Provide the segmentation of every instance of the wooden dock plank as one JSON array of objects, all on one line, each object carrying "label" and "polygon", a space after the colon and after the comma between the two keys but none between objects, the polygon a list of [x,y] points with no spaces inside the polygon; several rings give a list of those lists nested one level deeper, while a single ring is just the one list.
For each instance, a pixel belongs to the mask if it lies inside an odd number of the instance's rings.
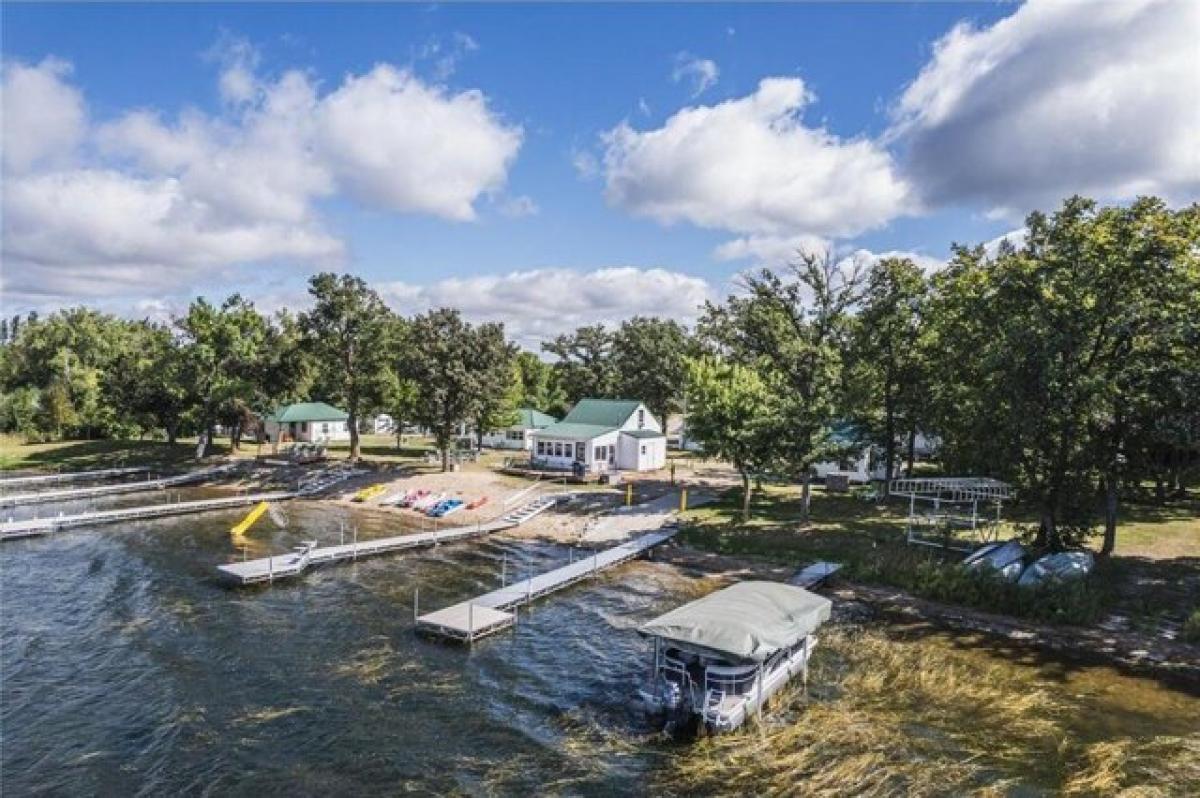
[{"label": "wooden dock plank", "polygon": [[678,530],[674,528],[667,528],[661,531],[647,534],[555,569],[446,608],[420,616],[416,620],[416,630],[452,639],[470,642],[515,624],[515,615],[508,611],[583,580],[597,575],[601,572],[636,558],[673,537]]},{"label": "wooden dock plank", "polygon": [[164,517],[237,507],[264,501],[281,501],[293,498],[298,494],[282,492],[241,495],[184,502],[166,502],[158,504],[76,514],[17,520],[0,523],[0,541],[44,535],[68,527],[97,525],[122,521]]},{"label": "wooden dock plank", "polygon": [[141,466],[137,467],[125,467],[61,473],[0,478],[0,490],[6,490],[11,487],[32,485],[53,484],[67,482],[96,481],[134,475],[148,472],[150,467]]},{"label": "wooden dock plank", "polygon": [[245,585],[274,581],[298,576],[312,566],[347,561],[394,552],[455,542],[489,534],[517,526],[570,496],[570,494],[558,494],[551,496],[538,498],[494,520],[477,524],[339,544],[312,549],[303,560],[292,554],[279,555],[251,560],[237,561],[216,566],[222,577],[236,584]]},{"label": "wooden dock plank", "polygon": [[32,504],[81,500],[128,493],[148,491],[183,485],[199,481],[228,472],[236,468],[236,464],[227,464],[170,477],[127,482],[111,485],[43,491],[20,494],[0,495],[0,506],[15,506]]}]

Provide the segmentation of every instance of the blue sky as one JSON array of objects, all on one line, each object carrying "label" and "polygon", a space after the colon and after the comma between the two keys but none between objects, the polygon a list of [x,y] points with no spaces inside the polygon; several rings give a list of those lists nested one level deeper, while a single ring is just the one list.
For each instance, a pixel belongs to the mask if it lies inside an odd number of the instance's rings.
[{"label": "blue sky", "polygon": [[[672,5],[6,5],[4,31],[6,139],[31,153],[5,165],[15,189],[5,191],[6,305],[44,308],[83,302],[130,312],[168,312],[195,295],[241,289],[266,306],[301,303],[305,276],[325,267],[352,271],[389,288],[389,301],[404,309],[459,301],[469,315],[499,317],[534,339],[564,326],[655,309],[686,317],[685,301],[723,293],[738,270],[780,258],[795,242],[818,242],[840,253],[902,251],[942,259],[953,241],[980,243],[1015,229],[1024,212],[1080,190],[1115,202],[1153,191],[1182,203],[1196,199],[1196,163],[1178,143],[1199,132],[1187,105],[1198,97],[1183,34],[1197,31],[1195,3],[1141,0],[1093,15],[1069,3]],[[298,159],[268,163],[251,149],[290,135],[257,127],[291,71],[302,76],[317,105],[277,123],[285,126],[321,116],[320,131],[286,140]],[[1108,93],[1142,88],[1139,110],[1169,119],[1148,131],[1113,113],[1073,114],[1071,136],[1060,135],[1067,120],[1048,118],[1063,96],[1094,97],[1098,73]],[[441,139],[403,133],[427,105],[407,104],[413,90],[429,103],[471,108],[446,119],[446,150],[431,154]],[[246,204],[221,208],[221,199],[258,168],[266,170],[273,206],[247,220]],[[762,118],[750,109],[762,80],[776,78],[796,94]],[[120,122],[138,111],[155,120],[159,140],[171,134],[169,158]],[[464,186],[454,199],[423,196],[421,185],[392,191],[416,163],[429,173],[416,183]],[[73,200],[110,197],[133,216],[71,216]],[[574,273],[590,298],[563,300],[560,312],[532,323],[526,318],[574,287]],[[1100,61],[1106,42],[1133,37],[1132,66]],[[145,220],[144,195],[173,204],[168,219]],[[228,152],[244,156],[218,178],[205,172]],[[312,158],[324,158],[312,174],[280,184],[277,173],[310,168]],[[235,99],[223,80],[232,70],[250,87]],[[183,206],[204,217],[179,233],[176,216]],[[181,153],[185,117],[203,143]],[[196,243],[194,255],[173,257],[172,237]],[[1131,147],[1106,154],[1103,142],[1134,135]],[[320,103],[359,79],[344,105]],[[527,305],[515,297],[533,282],[543,286]],[[57,105],[76,108],[48,121],[39,110]],[[747,174],[737,189],[723,190],[721,176]],[[641,302],[608,297],[623,290],[647,292]],[[683,109],[700,109],[706,117],[684,126]],[[1155,159],[1131,152],[1147,148],[1172,153]],[[741,258],[719,249],[741,239]],[[543,277],[505,282],[514,271]],[[970,64],[993,64],[984,78]]]}]

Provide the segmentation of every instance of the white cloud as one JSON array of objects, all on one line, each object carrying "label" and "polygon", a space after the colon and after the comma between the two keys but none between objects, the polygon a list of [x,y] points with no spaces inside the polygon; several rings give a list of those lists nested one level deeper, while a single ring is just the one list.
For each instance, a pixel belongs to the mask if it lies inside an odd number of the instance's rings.
[{"label": "white cloud", "polygon": [[794,236],[779,236],[763,235],[745,236],[722,243],[714,251],[714,256],[721,261],[751,259],[764,266],[777,266],[788,263],[796,257],[798,252],[819,253],[829,249],[832,244],[829,240],[819,236],[802,234]]},{"label": "white cloud", "polygon": [[474,202],[480,195],[501,188],[522,141],[522,129],[505,125],[489,111],[484,95],[478,91],[466,91],[452,95],[440,88],[427,85],[410,73],[381,64],[364,76],[347,78],[341,87],[321,100],[317,109],[315,146],[322,160],[330,167],[340,184],[365,202],[392,210],[423,212],[450,219],[467,220],[475,218]]},{"label": "white cloud", "polygon": [[846,271],[851,264],[859,264],[861,269],[869,268],[879,261],[885,259],[906,259],[910,260],[927,275],[946,267],[946,261],[923,253],[907,250],[892,250],[877,252],[863,248],[859,248],[841,258],[838,264]]},{"label": "white cloud", "polygon": [[[334,268],[344,255],[344,244],[324,229],[316,202],[338,194],[385,211],[427,214],[450,220],[471,220],[479,197],[498,195],[521,143],[522,131],[499,120],[479,91],[454,92],[425,84],[409,72],[381,64],[362,76],[351,75],[324,96],[306,73],[290,71],[269,82],[251,74],[226,81],[232,70],[251,70],[258,56],[236,44],[221,48],[223,113],[211,115],[190,108],[171,120],[153,109],[135,109],[102,124],[89,124],[81,93],[67,82],[69,66],[50,59],[34,67],[8,63],[4,70],[5,169],[3,190],[4,290],[10,302],[93,299],[133,292],[180,290],[238,265],[286,260]],[[527,213],[537,207],[527,197],[510,200],[514,212]]]},{"label": "white cloud", "polygon": [[536,349],[540,342],[582,325],[601,323],[612,325],[638,314],[671,317],[683,323],[694,322],[704,301],[715,297],[711,285],[701,278],[667,270],[612,267],[581,273],[570,269],[552,268],[514,272],[504,275],[446,279],[423,287],[398,281],[381,286],[381,293],[392,307],[403,313],[414,313],[440,307],[456,307],[471,321],[503,321],[510,336],[525,346]]},{"label": "white cloud", "polygon": [[696,97],[717,83],[719,76],[719,69],[715,61],[694,56],[686,52],[679,52],[675,58],[675,66],[672,72],[671,79],[676,83],[686,80],[690,82],[692,87],[692,97]]},{"label": "white cloud", "polygon": [[506,198],[498,204],[498,209],[501,214],[509,218],[520,218],[537,215],[540,211],[539,207],[531,197],[523,195]]},{"label": "white cloud", "polygon": [[897,173],[889,153],[868,139],[843,140],[823,129],[805,126],[800,115],[812,98],[799,78],[764,79],[752,95],[709,106],[688,107],[677,112],[659,129],[638,131],[625,122],[605,134],[604,167],[607,199],[613,204],[668,225],[678,221],[745,234],[780,236],[808,235],[849,236],[880,225],[911,208],[908,187]]},{"label": "white cloud", "polygon": [[600,165],[596,157],[592,153],[585,150],[574,150],[571,154],[572,165],[579,177],[586,180],[590,180],[598,176],[600,169]]},{"label": "white cloud", "polygon": [[86,126],[86,108],[81,94],[65,82],[71,71],[70,65],[58,59],[48,58],[33,67],[16,61],[3,65],[3,162],[6,173],[23,173],[38,166],[59,165],[70,160]]},{"label": "white cloud", "polygon": [[934,204],[979,203],[1002,216],[1021,215],[1036,207],[1055,207],[1065,195],[1078,192],[1114,201],[1150,192],[1188,201],[1200,192],[1200,3],[1156,0],[1086,3],[1032,0],[989,28],[978,29],[962,22],[935,43],[933,58],[898,99],[890,138],[906,149],[908,168],[925,199]]}]

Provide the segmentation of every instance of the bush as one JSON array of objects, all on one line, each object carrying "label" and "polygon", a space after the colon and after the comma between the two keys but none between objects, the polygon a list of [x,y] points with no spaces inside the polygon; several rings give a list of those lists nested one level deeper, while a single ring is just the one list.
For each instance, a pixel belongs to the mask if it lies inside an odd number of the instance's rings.
[{"label": "bush", "polygon": [[1063,583],[1050,583],[1030,588],[1003,581],[988,573],[967,570],[957,563],[942,560],[934,552],[890,548],[849,566],[846,573],[850,578],[892,585],[927,599],[1050,622],[1083,625],[1098,621],[1113,598],[1110,586],[1113,582],[1110,564],[1104,563],[1085,579]]},{"label": "bush", "polygon": [[1185,620],[1182,628],[1181,637],[1185,642],[1200,644],[1200,608],[1193,610],[1189,617]]}]

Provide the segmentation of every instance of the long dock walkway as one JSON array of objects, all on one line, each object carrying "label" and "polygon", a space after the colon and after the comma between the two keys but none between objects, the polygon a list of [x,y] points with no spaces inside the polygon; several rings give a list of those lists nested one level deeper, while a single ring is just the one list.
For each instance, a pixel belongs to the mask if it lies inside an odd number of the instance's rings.
[{"label": "long dock walkway", "polygon": [[240,586],[298,577],[313,566],[341,561],[354,561],[361,558],[417,548],[429,547],[485,535],[517,526],[569,497],[569,492],[535,499],[491,521],[470,525],[316,548],[315,542],[299,547],[293,553],[224,564],[217,567],[222,577]]},{"label": "long dock walkway", "polygon": [[0,478],[0,490],[18,486],[33,486],[71,482],[96,481],[125,477],[148,472],[150,468],[143,466],[137,467],[128,467],[39,475]]},{"label": "long dock walkway", "polygon": [[82,513],[68,516],[64,515],[9,521],[0,524],[0,541],[44,535],[70,527],[101,524],[187,514],[242,506],[263,501],[280,501],[294,498],[299,494],[288,492],[274,492],[249,494],[182,502],[166,502],[152,505]]},{"label": "long dock walkway", "polygon": [[239,466],[231,463],[168,477],[127,482],[111,485],[44,491],[20,494],[0,495],[0,506],[14,506],[43,503],[81,500],[120,494],[155,490],[197,482],[228,472]]},{"label": "long dock walkway", "polygon": [[468,643],[516,624],[516,613],[509,611],[545,595],[560,590],[585,579],[594,577],[602,571],[636,558],[673,537],[677,533],[677,528],[665,528],[661,531],[647,534],[556,569],[513,584],[458,604],[416,618],[417,631]]}]

